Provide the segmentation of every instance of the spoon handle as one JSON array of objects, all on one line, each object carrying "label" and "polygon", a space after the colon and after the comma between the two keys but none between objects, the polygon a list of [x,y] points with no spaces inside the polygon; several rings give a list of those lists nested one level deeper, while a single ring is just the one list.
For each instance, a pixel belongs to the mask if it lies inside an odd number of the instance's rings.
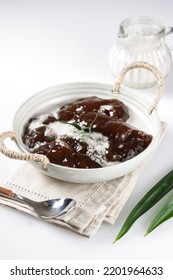
[{"label": "spoon handle", "polygon": [[10,190],[6,188],[0,186],[0,194],[7,196],[11,196],[10,197],[14,195],[14,193]]},{"label": "spoon handle", "polygon": [[15,193],[11,190],[3,187],[1,185],[0,188],[0,195],[1,195],[7,198],[22,202],[23,203],[29,203],[30,201],[30,199],[26,198],[21,195]]}]

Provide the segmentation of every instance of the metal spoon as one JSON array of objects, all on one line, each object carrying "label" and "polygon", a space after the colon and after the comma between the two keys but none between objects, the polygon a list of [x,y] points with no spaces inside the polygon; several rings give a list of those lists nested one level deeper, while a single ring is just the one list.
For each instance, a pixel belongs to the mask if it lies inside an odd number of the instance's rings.
[{"label": "metal spoon", "polygon": [[44,201],[38,202],[31,200],[21,195],[19,195],[6,188],[0,187],[0,195],[3,195],[1,196],[17,201],[21,201],[19,202],[25,203],[31,206],[40,218],[46,219],[53,218],[60,216],[66,213],[73,207],[74,207],[76,203],[75,200],[74,200],[70,198],[64,198],[52,199]]}]

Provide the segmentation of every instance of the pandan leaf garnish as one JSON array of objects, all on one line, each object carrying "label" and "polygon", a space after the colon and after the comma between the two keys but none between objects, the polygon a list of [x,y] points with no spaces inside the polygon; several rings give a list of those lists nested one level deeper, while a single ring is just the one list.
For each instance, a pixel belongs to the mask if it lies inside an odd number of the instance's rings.
[{"label": "pandan leaf garnish", "polygon": [[94,119],[89,126],[80,126],[79,123],[73,122],[63,121],[63,120],[59,122],[70,125],[81,131],[81,132],[90,133],[94,123],[97,118],[98,114],[97,114]]}]

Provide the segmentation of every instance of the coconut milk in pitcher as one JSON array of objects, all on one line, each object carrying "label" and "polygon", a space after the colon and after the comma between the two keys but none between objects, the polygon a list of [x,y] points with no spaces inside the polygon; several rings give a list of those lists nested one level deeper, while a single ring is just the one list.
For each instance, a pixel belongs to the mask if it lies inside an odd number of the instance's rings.
[{"label": "coconut milk in pitcher", "polygon": [[[173,27],[165,28],[163,24],[158,20],[154,18],[143,16],[134,16],[126,19],[120,24],[116,43],[111,47],[108,58],[108,63],[111,71],[115,78],[116,78],[122,69],[127,65],[133,62],[138,61],[144,61],[149,63],[153,65],[162,73],[163,77],[167,76],[171,69],[172,63],[171,51],[165,41],[166,36],[173,33]],[[156,83],[155,77],[145,69],[134,69],[128,73],[124,81],[127,86],[139,88],[144,88],[152,86]]]}]

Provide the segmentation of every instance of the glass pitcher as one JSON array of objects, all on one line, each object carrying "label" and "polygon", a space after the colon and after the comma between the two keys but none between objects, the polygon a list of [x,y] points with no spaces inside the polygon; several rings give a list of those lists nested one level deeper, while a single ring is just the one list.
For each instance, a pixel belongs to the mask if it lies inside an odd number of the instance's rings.
[{"label": "glass pitcher", "polygon": [[[108,58],[108,63],[111,71],[115,78],[116,78],[122,69],[127,65],[133,62],[138,61],[142,61],[147,62],[153,65],[162,73],[163,77],[167,76],[171,69],[172,62],[171,51],[166,42],[165,41],[165,37],[173,32],[173,27],[165,28],[163,24],[157,19],[145,16],[135,16],[127,18],[120,23],[118,36],[116,43],[111,47]],[[135,69],[128,73],[124,81],[127,86],[139,88],[143,88],[152,86],[157,82],[151,73],[144,69]]]}]

